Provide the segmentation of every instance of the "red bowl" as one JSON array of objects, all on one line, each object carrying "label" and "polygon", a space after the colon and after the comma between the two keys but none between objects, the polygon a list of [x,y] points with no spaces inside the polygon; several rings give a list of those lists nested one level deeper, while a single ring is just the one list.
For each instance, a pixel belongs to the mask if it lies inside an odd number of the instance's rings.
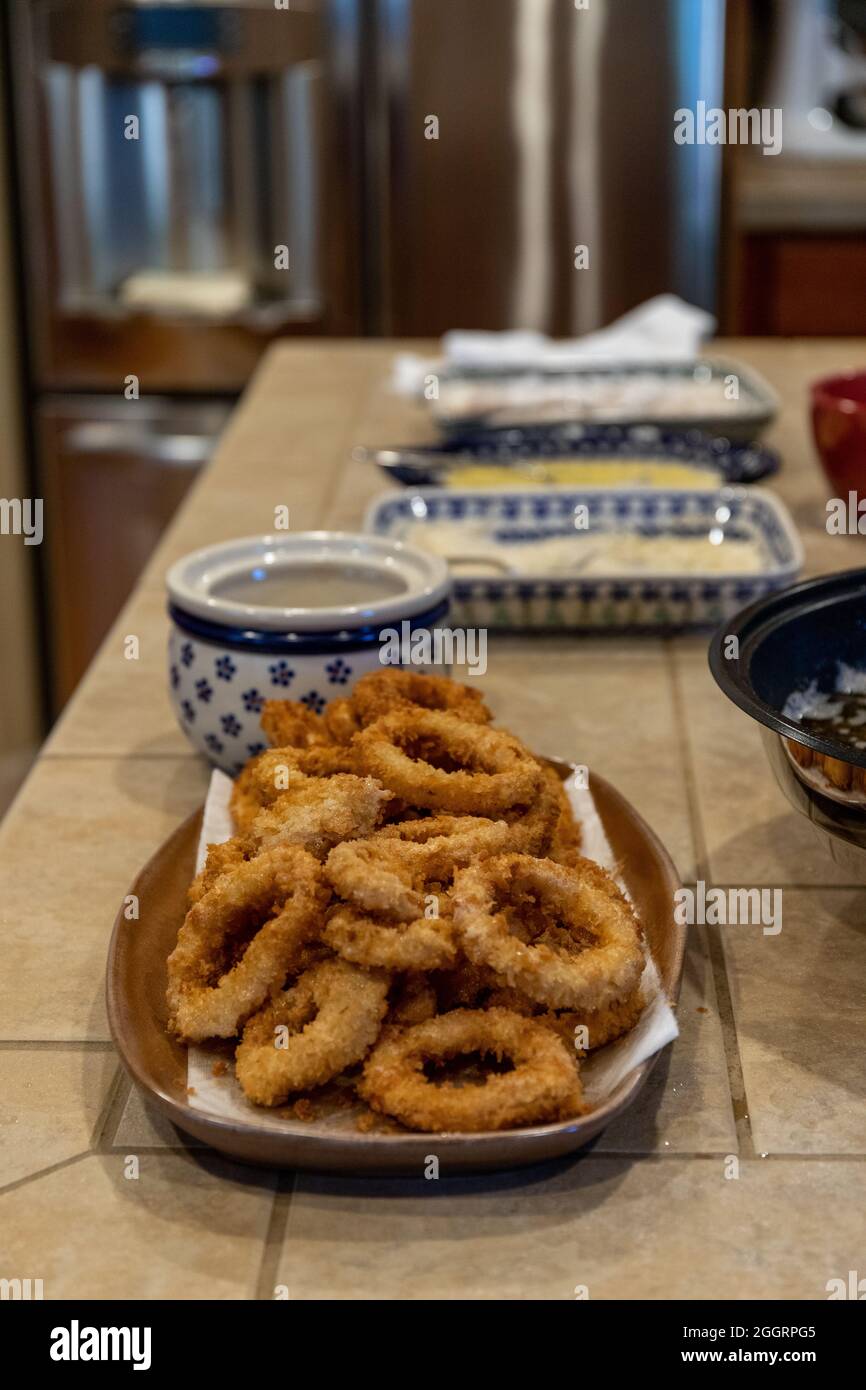
[{"label": "red bowl", "polygon": [[826,475],[837,495],[846,499],[850,491],[866,498],[866,370],[836,375],[816,382],[811,386],[812,422],[814,439]]}]

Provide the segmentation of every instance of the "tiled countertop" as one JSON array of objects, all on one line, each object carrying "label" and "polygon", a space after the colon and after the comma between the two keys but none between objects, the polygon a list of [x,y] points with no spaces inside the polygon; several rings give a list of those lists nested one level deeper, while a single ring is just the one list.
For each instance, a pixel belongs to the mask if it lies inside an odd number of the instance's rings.
[{"label": "tiled countertop", "polygon": [[[133,1094],[110,1048],[103,1002],[103,970],[112,922],[123,893],[145,859],[203,796],[208,774],[174,723],[165,692],[163,575],[170,560],[203,543],[272,528],[274,506],[288,504],[293,527],[356,527],[383,478],[349,460],[352,445],[419,440],[429,433],[423,413],[383,388],[393,345],[307,342],[274,347],[237,410],[210,469],[191,494],[0,829],[0,1276],[43,1278],[46,1297],[270,1298],[284,1284],[292,1297],[572,1298],[575,1285],[587,1285],[591,1297],[824,1298],[827,1279],[866,1272],[866,1066],[863,1062],[866,887],[844,876],[774,785],[754,726],[717,692],[706,669],[705,641],[491,637],[486,688],[498,718],[540,750],[592,765],[625,792],[666,842],[686,881],[783,889],[784,927],[777,937],[749,927],[692,929],[679,1012],[682,1036],[660,1061],[638,1103],[582,1156],[538,1169],[434,1182],[368,1181],[248,1170],[188,1145]],[[864,541],[826,536],[824,482],[810,444],[805,386],[813,377],[863,361],[860,344],[749,341],[716,345],[763,371],[782,396],[782,415],[766,441],[782,449],[785,469],[774,483],[802,529],[811,573],[864,564]],[[140,637],[140,660],[124,659],[123,636]]]}]

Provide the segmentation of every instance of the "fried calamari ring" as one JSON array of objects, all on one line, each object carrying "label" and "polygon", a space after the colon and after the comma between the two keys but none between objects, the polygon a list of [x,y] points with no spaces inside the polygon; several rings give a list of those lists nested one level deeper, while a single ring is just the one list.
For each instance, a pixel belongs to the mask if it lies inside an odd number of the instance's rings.
[{"label": "fried calamari ring", "polygon": [[230,1036],[283,983],[297,961],[301,948],[318,935],[329,893],[317,861],[297,846],[279,845],[240,865],[234,872],[221,875],[188,912],[167,965],[168,977],[167,998],[171,1030],[187,1041]]},{"label": "fried calamari ring", "polygon": [[[489,966],[508,984],[551,1007],[596,1011],[629,995],[637,986],[644,966],[640,929],[632,910],[608,874],[596,864],[583,859],[575,869],[522,855],[503,855],[457,872],[453,890],[454,920],[464,952],[475,963]],[[525,941],[511,929],[524,915],[531,924],[532,940]],[[537,930],[536,917],[540,911],[542,931]],[[585,942],[583,949],[575,951],[574,946]]]},{"label": "fried calamari ring", "polygon": [[481,1007],[492,989],[500,984],[493,972],[486,967],[474,965],[462,955],[451,968],[438,972],[433,979],[437,998],[437,1012],[444,1013],[460,1008]]},{"label": "fried calamari ring", "polygon": [[188,892],[188,902],[191,907],[206,893],[223,874],[234,871],[250,857],[252,850],[247,838],[238,836],[224,842],[208,844],[205,864],[190,886]]},{"label": "fried calamari ring", "polygon": [[[424,844],[435,838],[461,836],[471,836],[473,845],[480,850],[484,842],[484,832],[496,823],[486,817],[446,815],[441,815],[409,818],[382,826],[373,837],[377,842],[385,840]],[[500,836],[506,835],[504,829]]]},{"label": "fried calamari ring", "polygon": [[333,701],[328,704],[322,714],[322,722],[332,742],[339,744],[349,744],[361,726],[350,698],[342,698]]},{"label": "fried calamari ring", "polygon": [[387,1008],[388,977],[359,969],[343,961],[326,961],[303,973],[292,988],[280,993],[248,1022],[236,1052],[236,1076],[248,1098],[255,1104],[271,1106],[283,1103],[291,1093],[321,1085],[363,1058],[376,1039]]},{"label": "fried calamari ring", "polygon": [[[481,817],[445,818],[435,817],[428,821],[403,822],[384,828],[368,839],[348,841],[335,846],[326,860],[326,876],[338,895],[367,912],[388,914],[398,921],[411,921],[423,915],[429,883],[450,883],[456,869],[487,855],[502,852],[509,844],[510,830],[504,821],[494,822]],[[447,833],[427,835],[427,826],[437,829],[448,826]]]},{"label": "fried calamari ring", "polygon": [[327,778],[339,774],[357,774],[359,770],[351,750],[337,745],[318,745],[305,750],[289,747],[269,749],[249,761],[235,780],[230,797],[230,810],[239,833],[248,833],[259,813],[289,791],[305,785],[307,778]]},{"label": "fried calamari ring", "polygon": [[[502,1009],[457,1010],[405,1029],[386,1026],[367,1062],[357,1091],[375,1109],[395,1117],[410,1128],[428,1131],[460,1132],[497,1130],[582,1113],[583,1109],[575,1059],[556,1035],[533,1021]],[[457,1086],[447,1080],[438,1085],[424,1074],[425,1062],[444,1063],[455,1056],[478,1053],[512,1061],[512,1071],[487,1075],[484,1084]]]},{"label": "fried calamari ring", "polygon": [[372,834],[391,798],[375,779],[348,774],[337,774],[328,778],[313,778],[297,773],[292,775],[290,789],[257,813],[248,835],[258,849],[278,843],[298,843],[321,860],[339,843]]},{"label": "fried calamari ring", "polygon": [[409,704],[428,709],[449,711],[472,723],[489,723],[491,714],[478,691],[448,678],[392,667],[362,676],[354,687],[351,702],[360,725],[365,727],[391,711]]},{"label": "fried calamari ring", "polygon": [[422,973],[410,973],[400,978],[390,1003],[387,1018],[388,1023],[404,1026],[410,1026],[436,1016],[437,1004],[436,992]]},{"label": "fried calamari ring", "polygon": [[260,717],[261,726],[272,746],[306,749],[319,745],[329,745],[332,741],[327,728],[320,717],[301,702],[286,700],[270,700],[265,702]]},{"label": "fried calamari ring", "polygon": [[551,1029],[571,1047],[576,1047],[578,1042],[577,1028],[586,1027],[586,1046],[580,1048],[578,1055],[593,1051],[623,1036],[635,1026],[644,1008],[644,1003],[639,989],[626,999],[612,1003],[605,1008],[591,1012],[564,1010],[549,1010],[531,1000],[520,991],[507,987],[490,991],[485,1001],[485,1007],[504,1007],[529,1018]]},{"label": "fried calamari ring", "polygon": [[433,710],[397,709],[366,728],[354,741],[362,768],[411,805],[463,814],[498,815],[515,805],[529,803],[536,795],[543,779],[540,765],[513,736],[459,719],[450,713]]},{"label": "fried calamari ring", "polygon": [[366,839],[337,845],[330,853],[325,865],[326,877],[337,894],[367,912],[390,914],[395,920],[408,922],[422,915],[424,910],[423,882],[425,858],[422,846],[400,844],[399,851]]},{"label": "fried calamari ring", "polygon": [[261,811],[272,804],[287,792],[303,784],[310,777],[328,777],[335,773],[355,771],[354,764],[350,767],[345,750],[324,746],[317,746],[306,751],[290,747],[268,750],[249,761],[234,781],[230,796],[230,810],[238,834],[248,834]]},{"label": "fried calamari ring", "polygon": [[440,914],[432,917],[421,915],[407,922],[390,920],[386,917],[360,913],[350,905],[340,905],[332,911],[323,932],[325,942],[344,959],[356,964],[394,971],[428,971],[446,967],[454,961],[457,953],[453,925],[450,916],[440,909]]},{"label": "fried calamari ring", "polygon": [[541,782],[538,792],[528,806],[513,807],[503,814],[511,829],[509,849],[514,852],[544,857],[550,848],[561,812],[560,789],[562,785],[556,773],[549,765],[540,763]]},{"label": "fried calamari ring", "polygon": [[247,763],[235,779],[230,794],[230,810],[235,828],[240,835],[247,834],[256,817],[267,803],[264,798],[257,783],[255,763],[258,760],[254,759]]},{"label": "fried calamari ring", "polygon": [[572,866],[579,860],[582,841],[582,829],[574,814],[574,810],[564,783],[553,768],[548,765],[547,769],[556,797],[559,812],[546,853],[556,862]]},{"label": "fried calamari ring", "polygon": [[268,770],[283,765],[312,777],[329,777],[339,773],[361,773],[354,750],[350,745],[328,744],[315,744],[305,749],[288,747],[269,750],[256,760],[259,764],[255,777],[257,784],[263,788],[266,784]]}]

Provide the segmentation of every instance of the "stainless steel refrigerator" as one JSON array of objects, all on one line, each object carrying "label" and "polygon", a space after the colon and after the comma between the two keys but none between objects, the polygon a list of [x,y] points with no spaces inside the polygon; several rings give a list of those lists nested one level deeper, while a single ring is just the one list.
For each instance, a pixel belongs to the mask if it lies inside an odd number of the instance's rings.
[{"label": "stainless steel refrigerator", "polygon": [[[7,35],[13,91],[35,474],[44,491],[49,538],[46,584],[57,704],[67,696],[152,543],[213,443],[225,413],[267,344],[279,334],[432,336],[450,328],[532,327],[560,335],[590,330],[657,292],[671,290],[712,309],[715,301],[720,148],[674,143],[675,109],[722,101],[724,0],[318,0],[219,0],[193,4],[126,0],[11,0]],[[116,528],[135,528],[138,544],[118,536],[113,583],[98,582],[86,526],[63,526],[96,495],[110,497]],[[123,394],[131,373],[141,385],[138,402]]]}]

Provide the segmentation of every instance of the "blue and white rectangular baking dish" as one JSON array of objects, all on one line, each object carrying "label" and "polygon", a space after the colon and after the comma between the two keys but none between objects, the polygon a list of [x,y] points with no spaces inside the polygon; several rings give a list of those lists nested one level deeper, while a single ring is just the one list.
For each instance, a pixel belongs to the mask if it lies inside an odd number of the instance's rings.
[{"label": "blue and white rectangular baking dish", "polygon": [[675,630],[712,627],[754,600],[794,582],[803,565],[803,548],[789,512],[773,493],[753,486],[708,490],[647,488],[624,490],[590,487],[582,489],[486,489],[474,491],[428,488],[388,493],[375,500],[365,518],[366,531],[424,546],[423,527],[439,523],[466,530],[465,556],[471,557],[479,526],[501,551],[503,569],[507,571],[510,547],[544,539],[574,536],[577,526],[589,536],[635,536],[664,542],[665,537],[717,537],[752,542],[760,553],[756,572],[626,572],[601,575],[550,573],[461,573],[459,564],[451,564],[454,581],[451,621],[468,626],[515,630]]}]

